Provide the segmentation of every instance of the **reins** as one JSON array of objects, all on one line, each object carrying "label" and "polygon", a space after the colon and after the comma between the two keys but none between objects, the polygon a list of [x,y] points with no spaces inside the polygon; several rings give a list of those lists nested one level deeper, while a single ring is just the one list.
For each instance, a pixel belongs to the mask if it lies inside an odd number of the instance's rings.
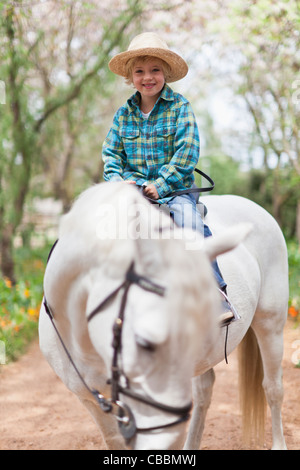
[{"label": "reins", "polygon": [[198,188],[198,187],[189,188],[182,190],[177,191],[172,193],[171,195],[172,197],[181,195],[185,194],[194,193],[208,192],[213,190],[215,186],[213,179],[202,171],[196,168],[195,167],[194,171],[199,174],[207,180],[210,184],[210,186]]},{"label": "reins", "polygon": [[[215,185],[215,184],[212,178],[199,169],[196,168],[193,170],[207,180],[210,184],[210,186],[204,187],[199,188],[195,186],[190,188],[186,188],[182,190],[175,191],[171,193],[166,195],[165,197],[172,198],[178,196],[189,194],[193,194],[212,191],[214,189]],[[162,204],[158,202],[158,201],[147,196],[143,193],[143,195],[147,200],[153,204],[156,204],[162,207],[166,206],[166,204]],[[143,192],[144,186],[144,185],[141,186],[137,185],[139,189],[140,188]]]},{"label": "reins", "polygon": [[[174,407],[157,402],[149,397],[143,396],[131,390],[129,381],[119,366],[118,358],[122,347],[122,334],[128,291],[134,283],[143,289],[160,296],[165,296],[165,288],[138,274],[134,270],[134,263],[132,263],[127,271],[125,281],[110,294],[88,315],[87,320],[89,322],[106,307],[109,302],[114,298],[119,291],[123,290],[118,316],[115,321],[113,327],[113,339],[112,344],[113,350],[113,354],[111,366],[111,378],[107,383],[111,385],[111,398],[106,398],[97,390],[91,389],[83,377],[76,365],[55,323],[53,313],[49,304],[44,295],[44,304],[45,310],[52,324],[62,346],[67,356],[77,375],[86,389],[94,396],[100,406],[101,410],[106,413],[113,412],[114,406],[118,407],[115,415],[119,425],[119,429],[125,440],[131,439],[136,433],[149,432],[173,426],[188,420],[190,416],[190,411],[192,407],[192,403],[182,407]],[[129,406],[122,402],[119,396],[121,394],[125,395],[135,400],[143,403],[167,413],[180,416],[176,420],[169,423],[145,428],[137,428],[134,416]],[[125,387],[120,384],[121,377],[125,379],[126,386]]]}]

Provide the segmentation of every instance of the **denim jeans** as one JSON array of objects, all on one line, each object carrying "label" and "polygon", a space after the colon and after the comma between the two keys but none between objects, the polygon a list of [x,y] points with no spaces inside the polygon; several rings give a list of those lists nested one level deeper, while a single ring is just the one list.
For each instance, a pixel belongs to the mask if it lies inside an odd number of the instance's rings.
[{"label": "denim jeans", "polygon": [[[184,194],[186,195],[177,196],[170,200],[167,204],[169,206],[174,223],[180,227],[184,227],[199,231],[205,237],[212,236],[212,233],[207,225],[205,225],[203,221],[200,213],[197,207],[196,199],[194,198],[192,194]],[[227,285],[223,278],[216,260],[215,259],[212,263],[213,270],[218,284],[221,289],[225,289]]]},{"label": "denim jeans", "polygon": [[186,194],[185,195],[177,196],[170,200],[167,204],[170,209],[172,218],[177,226],[182,227],[191,228],[192,230],[196,230],[200,232],[204,235],[204,224],[200,213],[197,209],[196,205],[196,201],[192,195]]}]

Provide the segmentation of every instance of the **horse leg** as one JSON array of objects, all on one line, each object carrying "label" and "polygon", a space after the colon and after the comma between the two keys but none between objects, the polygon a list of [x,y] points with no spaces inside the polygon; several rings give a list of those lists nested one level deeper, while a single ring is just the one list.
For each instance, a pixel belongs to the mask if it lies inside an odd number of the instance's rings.
[{"label": "horse leg", "polygon": [[259,326],[257,326],[255,320],[253,326],[259,345],[262,358],[264,374],[263,385],[267,401],[271,411],[272,427],[272,439],[273,441],[272,450],[284,450],[286,447],[283,431],[281,414],[281,410],[283,399],[282,368],[281,366],[283,354],[283,327],[277,327],[277,332],[274,327],[275,322],[272,322],[271,328],[267,328],[268,322],[267,319],[263,325],[260,321]]},{"label": "horse leg", "polygon": [[192,381],[192,388],[194,405],[193,407],[192,416],[186,441],[184,447],[185,450],[198,450],[200,446],[201,441],[204,428],[206,415],[211,402],[212,391],[215,379],[215,374],[213,369],[211,369],[202,375],[194,377]]},{"label": "horse leg", "polygon": [[80,400],[84,406],[85,406],[92,416],[98,427],[102,438],[105,444],[107,450],[123,450],[127,449],[125,442],[119,431],[117,426],[115,417],[102,411],[99,406],[91,400],[85,399],[80,398]]}]

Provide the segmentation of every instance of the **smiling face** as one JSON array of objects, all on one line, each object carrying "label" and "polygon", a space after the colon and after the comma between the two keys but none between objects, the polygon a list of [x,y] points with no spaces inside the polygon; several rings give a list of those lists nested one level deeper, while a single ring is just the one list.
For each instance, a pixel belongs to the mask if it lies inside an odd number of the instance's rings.
[{"label": "smiling face", "polygon": [[132,81],[135,88],[140,92],[142,99],[142,103],[150,103],[154,105],[161,92],[162,89],[165,83],[165,77],[164,72],[163,65],[161,60],[156,58],[152,58],[146,61],[141,60],[137,60],[134,65],[132,71]]}]

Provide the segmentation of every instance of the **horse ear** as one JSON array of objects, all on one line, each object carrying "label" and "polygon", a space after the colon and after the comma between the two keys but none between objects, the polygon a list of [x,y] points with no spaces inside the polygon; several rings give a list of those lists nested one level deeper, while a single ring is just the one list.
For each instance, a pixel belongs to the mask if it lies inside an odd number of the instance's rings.
[{"label": "horse ear", "polygon": [[204,250],[208,256],[210,260],[214,260],[218,256],[233,249],[241,243],[248,235],[253,229],[253,225],[248,223],[236,225],[224,231],[220,234],[209,237],[205,239],[204,244]]}]

